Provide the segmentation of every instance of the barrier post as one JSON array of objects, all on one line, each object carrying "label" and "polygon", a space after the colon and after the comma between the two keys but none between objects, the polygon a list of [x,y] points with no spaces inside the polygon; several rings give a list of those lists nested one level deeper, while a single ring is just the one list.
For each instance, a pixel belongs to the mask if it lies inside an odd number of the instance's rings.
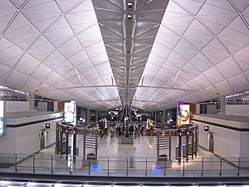
[{"label": "barrier post", "polygon": [[147,156],[146,158],[146,166],[145,170],[146,168],[145,175],[146,177],[147,175]]},{"label": "barrier post", "polygon": [[220,171],[219,175],[222,176],[222,158],[220,158]]},{"label": "barrier post", "polygon": [[17,172],[17,154],[15,154],[15,172]]},{"label": "barrier post", "polygon": [[185,175],[185,159],[183,159],[183,178]]},{"label": "barrier post", "polygon": [[126,173],[128,177],[128,173],[129,161],[127,156],[127,173]]},{"label": "barrier post", "polygon": [[109,166],[110,168],[109,163],[109,156],[108,158],[108,169],[107,174],[109,177],[109,168],[110,170]]},{"label": "barrier post", "polygon": [[204,172],[204,158],[202,158],[202,166],[201,175],[203,178]]},{"label": "barrier post", "polygon": [[51,155],[51,174],[53,174],[53,155]]},{"label": "barrier post", "polygon": [[35,155],[33,154],[32,156],[33,160],[32,158],[33,162],[33,173],[35,173]]},{"label": "barrier post", "polygon": [[240,157],[238,157],[238,167],[237,176],[240,176]]}]

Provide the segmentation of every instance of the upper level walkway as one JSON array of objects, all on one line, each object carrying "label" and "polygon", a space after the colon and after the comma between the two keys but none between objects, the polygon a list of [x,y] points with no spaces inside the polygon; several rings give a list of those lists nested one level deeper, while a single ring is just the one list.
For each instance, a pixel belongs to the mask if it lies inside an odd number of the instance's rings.
[{"label": "upper level walkway", "polygon": [[[248,168],[249,158],[221,158],[199,147],[198,156],[193,158],[188,158],[184,157],[180,160],[174,157],[166,159],[168,161],[161,161],[157,159],[155,148],[155,137],[151,136],[142,136],[138,137],[134,140],[134,144],[118,144],[118,137],[112,137],[100,138],[100,145],[97,158],[85,159],[81,156],[54,155],[55,147],[53,146],[43,150],[39,153],[34,155],[12,154],[0,154],[0,177],[14,176],[18,177],[29,176],[35,177],[36,176],[48,178],[53,178],[61,180],[66,179],[70,180],[71,176],[76,180],[87,180],[118,181],[127,180],[140,182],[145,181],[177,181],[186,180],[190,182],[205,181],[219,182],[227,180],[246,182],[249,176],[249,166]],[[89,176],[93,177],[90,180]]]}]

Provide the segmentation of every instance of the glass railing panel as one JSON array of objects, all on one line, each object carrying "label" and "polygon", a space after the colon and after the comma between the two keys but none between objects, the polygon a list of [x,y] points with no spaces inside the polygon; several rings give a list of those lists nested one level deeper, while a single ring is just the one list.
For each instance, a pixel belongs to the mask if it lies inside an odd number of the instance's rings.
[{"label": "glass railing panel", "polygon": [[129,170],[129,176],[138,176],[136,177],[142,176],[146,176],[146,171],[149,171],[147,170],[151,168],[148,168],[148,163],[146,158],[144,157],[130,157],[128,158],[129,164],[128,162]]},{"label": "glass railing panel", "polygon": [[16,166],[16,172],[21,173],[33,173],[34,171],[34,155],[28,155],[22,154],[18,154],[16,160],[17,165]]},{"label": "glass railing panel", "polygon": [[242,158],[238,158],[238,166],[239,164],[238,171],[238,175],[241,176],[249,176],[249,157],[240,157]]},{"label": "glass railing panel", "polygon": [[203,158],[203,176],[210,177],[217,177],[221,175],[222,167],[222,162],[220,158],[215,157],[213,158]]},{"label": "glass railing panel", "polygon": [[0,154],[0,172],[36,173],[39,174],[55,174],[74,175],[109,176],[128,176],[141,177],[145,176],[152,177],[217,177],[222,176],[226,177],[249,176],[249,158],[218,158],[220,157],[204,158],[200,157],[194,158],[180,158],[182,159],[173,158],[159,159],[155,157],[97,157],[94,159],[84,159],[80,156],[51,155],[41,154],[31,155],[17,154],[19,155],[11,154]]},{"label": "glass railing panel", "polygon": [[112,176],[128,176],[129,169],[129,165],[128,158],[126,157],[109,157],[109,175]]},{"label": "glass railing panel", "polygon": [[182,177],[183,175],[183,162],[182,158],[180,161],[178,158],[171,158],[171,167],[166,168],[165,175],[167,177]]},{"label": "glass railing panel", "polygon": [[107,176],[109,175],[108,171],[109,171],[108,159],[110,158],[106,157],[97,157],[97,159],[92,161],[89,170],[90,168],[91,175],[95,175],[96,177],[96,175]]},{"label": "glass railing panel", "polygon": [[73,167],[73,158],[72,156],[60,155],[53,155],[52,160],[52,167],[51,169],[53,174],[69,174],[70,176],[71,171],[72,173]]},{"label": "glass railing panel", "polygon": [[203,176],[202,165],[203,167],[203,159],[199,158],[201,159],[196,158],[198,159],[184,159],[182,163],[183,176],[184,175],[186,177],[199,177]]},{"label": "glass railing panel", "polygon": [[229,177],[233,177],[238,176],[238,158],[221,158],[222,164],[221,166],[222,168],[221,176]]},{"label": "glass railing panel", "polygon": [[16,160],[16,156],[15,154],[1,153],[0,154],[0,171],[3,172],[15,172]]},{"label": "glass railing panel", "polygon": [[48,170],[50,174],[51,172],[50,173],[51,169],[51,164],[53,163],[51,163],[53,159],[52,159],[50,155],[40,154],[36,154],[38,155],[34,155],[33,160],[34,158],[33,162],[34,166],[34,173],[45,174],[49,173],[48,172]]},{"label": "glass railing panel", "polygon": [[[87,175],[88,173],[88,169],[86,168],[85,167],[83,163],[83,157],[79,156],[71,156],[70,160],[66,161],[68,162],[67,165],[67,169],[71,175]],[[65,165],[64,167],[66,167]]]}]

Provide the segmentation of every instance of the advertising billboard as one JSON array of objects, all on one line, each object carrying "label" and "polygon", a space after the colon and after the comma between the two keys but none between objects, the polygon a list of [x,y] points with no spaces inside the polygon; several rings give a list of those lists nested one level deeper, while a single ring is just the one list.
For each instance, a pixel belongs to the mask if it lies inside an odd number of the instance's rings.
[{"label": "advertising billboard", "polygon": [[189,124],[190,122],[190,105],[186,104],[182,104],[181,106],[180,104],[180,119],[179,124],[183,125],[185,124]]},{"label": "advertising billboard", "polygon": [[74,101],[70,101],[72,102],[65,102],[64,105],[64,121],[70,123],[74,124],[75,122],[76,124],[76,102]]}]

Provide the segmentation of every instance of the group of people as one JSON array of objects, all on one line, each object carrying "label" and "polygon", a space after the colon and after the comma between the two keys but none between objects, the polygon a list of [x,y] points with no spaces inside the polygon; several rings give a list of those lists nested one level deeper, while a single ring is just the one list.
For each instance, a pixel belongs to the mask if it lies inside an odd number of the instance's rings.
[{"label": "group of people", "polygon": [[151,133],[146,133],[147,131],[150,132],[152,129],[153,131],[154,126],[152,122],[153,121],[147,120],[148,121],[144,124],[138,123],[117,123],[115,127],[107,125],[107,121],[106,118],[104,118],[99,121],[100,137],[107,137],[110,133],[110,135],[113,139],[114,135],[121,137],[119,136],[132,137],[136,137],[142,135],[149,134]]},{"label": "group of people", "polygon": [[127,137],[131,136],[136,135],[137,130],[137,126],[133,124],[117,124],[115,127],[116,134],[119,136],[123,136]]}]

